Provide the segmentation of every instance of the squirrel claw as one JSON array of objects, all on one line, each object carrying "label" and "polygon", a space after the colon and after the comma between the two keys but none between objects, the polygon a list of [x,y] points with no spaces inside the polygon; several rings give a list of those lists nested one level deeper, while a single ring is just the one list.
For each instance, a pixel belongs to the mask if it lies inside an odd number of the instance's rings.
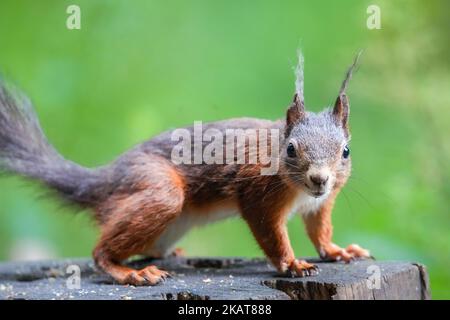
[{"label": "squirrel claw", "polygon": [[287,272],[288,276],[293,277],[300,277],[313,276],[318,274],[319,270],[317,266],[309,263],[304,260],[299,260],[295,259],[290,265],[288,268]]},{"label": "squirrel claw", "polygon": [[155,266],[151,265],[144,268],[140,270],[130,272],[128,276],[124,282],[130,284],[137,286],[144,286],[148,285],[152,286],[160,283],[163,281],[165,281],[169,274],[168,272],[160,270]]},{"label": "squirrel claw", "polygon": [[344,262],[347,264],[354,262],[356,260],[355,256],[351,255],[347,258],[343,260],[345,261]]}]

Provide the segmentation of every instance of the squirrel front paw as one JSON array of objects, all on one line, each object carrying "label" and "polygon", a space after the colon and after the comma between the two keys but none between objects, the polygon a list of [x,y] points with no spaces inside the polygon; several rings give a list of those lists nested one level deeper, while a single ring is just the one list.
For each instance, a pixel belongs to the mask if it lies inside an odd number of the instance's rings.
[{"label": "squirrel front paw", "polygon": [[356,244],[352,244],[348,246],[344,249],[334,244],[330,244],[330,245],[320,250],[320,255],[322,259],[330,260],[335,261],[343,261],[348,263],[357,258],[373,258],[368,250],[364,249]]},{"label": "squirrel front paw", "polygon": [[319,271],[318,267],[316,265],[309,263],[304,260],[302,260],[294,259],[290,264],[286,266],[285,271],[286,269],[285,274],[290,277],[301,277],[317,275]]}]

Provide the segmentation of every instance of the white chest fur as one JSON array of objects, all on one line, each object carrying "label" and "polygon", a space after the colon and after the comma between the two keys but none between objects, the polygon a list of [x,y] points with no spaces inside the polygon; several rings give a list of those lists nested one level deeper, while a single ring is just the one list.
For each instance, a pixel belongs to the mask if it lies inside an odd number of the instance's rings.
[{"label": "white chest fur", "polygon": [[316,213],[320,208],[329,195],[327,194],[317,198],[309,195],[301,190],[296,197],[293,203],[290,215],[289,217],[296,213],[300,213],[302,215],[307,215]]}]

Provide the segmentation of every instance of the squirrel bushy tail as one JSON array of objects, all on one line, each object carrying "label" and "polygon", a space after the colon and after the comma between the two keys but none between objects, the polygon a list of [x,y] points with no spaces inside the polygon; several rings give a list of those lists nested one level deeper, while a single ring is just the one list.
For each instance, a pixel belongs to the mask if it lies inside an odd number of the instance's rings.
[{"label": "squirrel bushy tail", "polygon": [[42,182],[62,196],[66,200],[84,207],[95,205],[104,191],[105,178],[105,168],[89,169],[67,160],[60,155],[47,140],[40,126],[39,121],[34,111],[30,100],[16,89],[0,79],[0,173],[16,174]]}]

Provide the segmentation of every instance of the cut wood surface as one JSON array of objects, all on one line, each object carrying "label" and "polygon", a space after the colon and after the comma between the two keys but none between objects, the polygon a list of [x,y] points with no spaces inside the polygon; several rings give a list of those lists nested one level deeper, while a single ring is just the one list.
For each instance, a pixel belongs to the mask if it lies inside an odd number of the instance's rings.
[{"label": "cut wood surface", "polygon": [[[177,258],[173,257],[162,260],[140,260],[129,263],[132,267],[140,268],[151,263],[171,272],[172,277],[154,287],[135,287],[116,284],[110,277],[96,270],[91,259],[71,259],[31,262],[10,262],[0,263],[0,299],[126,299],[240,299],[348,299],[430,299],[430,293],[428,275],[425,267],[418,263],[391,261],[357,260],[349,264],[326,262],[310,259],[319,266],[320,272],[317,276],[302,278],[288,278],[279,276],[274,269],[265,259],[219,258]],[[81,275],[77,283],[77,269]]]}]

